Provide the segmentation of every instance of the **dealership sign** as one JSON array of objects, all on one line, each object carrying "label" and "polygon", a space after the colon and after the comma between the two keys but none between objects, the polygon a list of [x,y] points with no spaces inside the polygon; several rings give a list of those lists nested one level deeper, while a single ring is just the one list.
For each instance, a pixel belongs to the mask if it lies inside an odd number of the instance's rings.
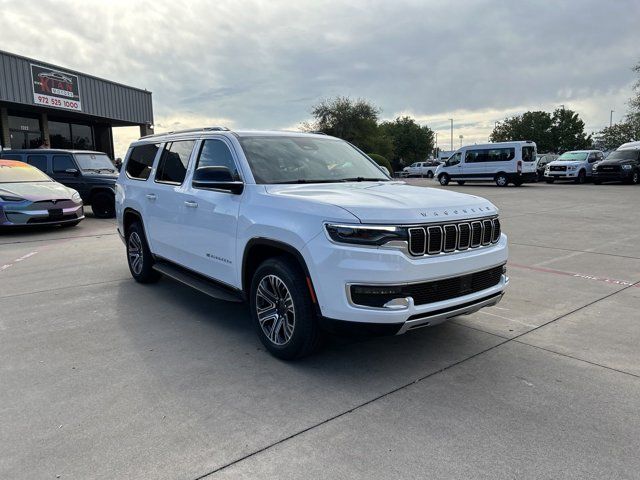
[{"label": "dealership sign", "polygon": [[51,107],[82,111],[78,80],[77,76],[64,72],[41,66],[31,64],[31,71],[34,99],[35,104]]}]

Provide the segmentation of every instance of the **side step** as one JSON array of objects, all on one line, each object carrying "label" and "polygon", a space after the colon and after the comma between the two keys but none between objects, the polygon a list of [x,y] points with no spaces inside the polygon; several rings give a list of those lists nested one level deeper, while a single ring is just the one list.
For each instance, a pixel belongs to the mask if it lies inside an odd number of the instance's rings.
[{"label": "side step", "polygon": [[213,281],[209,280],[204,277],[175,265],[162,261],[156,261],[153,267],[155,270],[171,278],[187,285],[214,298],[226,301],[235,302],[239,303],[244,301],[241,294],[223,286],[216,285]]}]

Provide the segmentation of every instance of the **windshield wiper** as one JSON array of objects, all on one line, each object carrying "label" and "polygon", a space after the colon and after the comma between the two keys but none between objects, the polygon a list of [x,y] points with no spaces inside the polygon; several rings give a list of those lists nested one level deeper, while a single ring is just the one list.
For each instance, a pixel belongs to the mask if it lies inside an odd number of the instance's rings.
[{"label": "windshield wiper", "polygon": [[297,184],[318,183],[335,183],[343,181],[342,179],[304,179],[300,179],[280,182],[274,182],[277,184]]},{"label": "windshield wiper", "polygon": [[370,177],[372,178],[364,177],[354,177],[350,178],[346,178],[338,180],[344,182],[355,182],[374,181],[389,181],[389,180],[381,178],[376,178]]}]

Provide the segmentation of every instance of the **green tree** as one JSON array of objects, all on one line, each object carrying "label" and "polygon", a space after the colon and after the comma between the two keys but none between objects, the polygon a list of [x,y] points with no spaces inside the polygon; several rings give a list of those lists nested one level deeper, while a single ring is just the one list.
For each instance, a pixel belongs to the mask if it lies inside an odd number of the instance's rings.
[{"label": "green tree", "polygon": [[635,123],[631,122],[623,122],[605,128],[596,134],[594,142],[598,147],[604,150],[613,150],[617,148],[622,144],[628,142],[633,141],[640,138],[640,122]]},{"label": "green tree", "polygon": [[302,128],[306,130],[317,131],[340,138],[354,144],[364,151],[372,151],[383,155],[390,153],[392,147],[390,141],[381,136],[378,127],[378,117],[381,111],[378,107],[363,99],[353,100],[347,97],[338,97],[323,100],[312,108],[311,113],[315,120],[310,124],[303,124]]},{"label": "green tree", "polygon": [[434,146],[434,133],[428,126],[421,126],[413,119],[407,116],[399,117],[392,121],[387,121],[380,124],[380,130],[383,136],[390,138],[393,146],[392,163],[397,170],[401,167],[426,158],[432,151]]},{"label": "green tree", "polygon": [[516,141],[521,140],[531,140],[535,142],[539,152],[553,152],[556,148],[553,135],[553,120],[550,113],[542,111],[528,111],[521,115],[508,118],[497,124],[490,136],[490,140],[493,142]]},{"label": "green tree", "polygon": [[381,155],[374,153],[368,153],[367,155],[377,163],[378,165],[386,167],[388,169],[389,173],[393,173],[393,169],[391,164],[388,159]]},{"label": "green tree", "polygon": [[635,117],[640,121],[640,61],[631,69],[637,74],[638,74],[638,78],[635,83],[633,87],[633,95],[629,102],[629,105],[631,109],[629,115]]},{"label": "green tree", "polygon": [[562,152],[574,150],[590,148],[592,144],[591,134],[587,136],[584,130],[584,121],[580,119],[577,113],[569,109],[559,108],[554,111],[553,116],[553,125],[552,130],[553,138],[557,151]]},{"label": "green tree", "polygon": [[496,142],[526,140],[531,140],[536,143],[538,151],[543,153],[552,152],[562,152],[570,150],[587,148],[591,146],[591,136],[587,136],[584,130],[584,123],[574,111],[565,108],[556,110],[552,113],[541,111],[530,111],[520,115],[508,118],[496,125],[490,136],[491,141]]}]

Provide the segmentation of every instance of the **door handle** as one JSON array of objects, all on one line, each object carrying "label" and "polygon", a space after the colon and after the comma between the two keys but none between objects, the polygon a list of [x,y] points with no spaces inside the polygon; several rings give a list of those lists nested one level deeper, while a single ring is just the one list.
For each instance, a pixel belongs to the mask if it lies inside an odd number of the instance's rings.
[{"label": "door handle", "polygon": [[157,198],[155,194],[149,193],[151,194],[146,194],[146,198],[150,200],[155,200]]},{"label": "door handle", "polygon": [[198,207],[198,203],[193,201],[185,201],[184,203],[187,207],[192,208],[196,208]]}]

